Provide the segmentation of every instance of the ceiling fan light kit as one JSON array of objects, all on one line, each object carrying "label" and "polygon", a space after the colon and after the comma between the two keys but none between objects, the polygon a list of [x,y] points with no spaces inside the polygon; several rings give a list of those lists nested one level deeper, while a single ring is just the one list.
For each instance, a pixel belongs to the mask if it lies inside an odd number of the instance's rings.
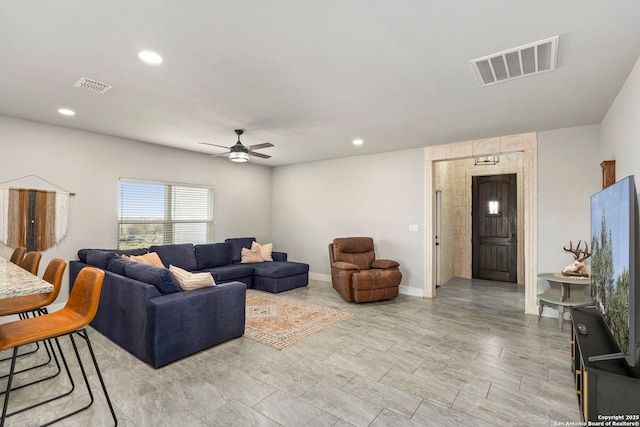
[{"label": "ceiling fan light kit", "polygon": [[230,151],[228,157],[230,161],[237,162],[247,162],[249,159],[249,155],[248,150],[240,141],[240,137],[243,133],[243,129],[236,129],[235,132],[238,137],[238,141],[234,146],[230,147]]},{"label": "ceiling fan light kit", "polygon": [[248,162],[249,158],[248,150],[244,146],[238,142],[238,143],[230,148],[230,151],[228,157],[230,161],[237,162]]},{"label": "ceiling fan light kit", "polygon": [[[234,162],[248,162],[250,155],[268,160],[271,156],[256,152],[252,150],[274,147],[272,143],[264,143],[252,145],[247,147],[242,144],[239,137],[245,132],[241,129],[236,129],[235,132],[238,137],[237,143],[227,149],[230,151],[219,154],[214,154],[213,157],[215,157],[227,154],[229,159]],[[205,142],[199,142],[200,144],[209,145],[222,148],[227,148],[223,146]]]}]

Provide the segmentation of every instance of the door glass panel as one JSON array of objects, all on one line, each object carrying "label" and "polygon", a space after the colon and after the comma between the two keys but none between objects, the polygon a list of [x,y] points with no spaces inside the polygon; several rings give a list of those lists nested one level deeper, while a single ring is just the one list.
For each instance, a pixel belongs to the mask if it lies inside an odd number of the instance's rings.
[{"label": "door glass panel", "polygon": [[488,211],[490,215],[499,215],[499,201],[493,200],[492,200],[488,202]]}]

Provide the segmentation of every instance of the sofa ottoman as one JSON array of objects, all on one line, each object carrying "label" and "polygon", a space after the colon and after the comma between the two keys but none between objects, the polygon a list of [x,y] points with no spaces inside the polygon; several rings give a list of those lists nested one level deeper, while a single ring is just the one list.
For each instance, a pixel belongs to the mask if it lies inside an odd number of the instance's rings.
[{"label": "sofa ottoman", "polygon": [[253,281],[254,279],[253,288],[273,293],[277,293],[308,285],[308,278],[309,264],[294,262],[283,262],[273,261],[275,262],[252,263],[254,274]]},{"label": "sofa ottoman", "polygon": [[309,285],[309,265],[304,263],[288,261],[288,253],[273,251],[272,254],[273,261],[268,261],[257,263],[242,263],[242,248],[251,249],[252,243],[257,240],[253,237],[244,237],[242,238],[228,238],[224,242],[230,244],[232,253],[232,261],[234,265],[251,266],[253,271],[253,284],[249,288],[275,293],[281,292]]}]

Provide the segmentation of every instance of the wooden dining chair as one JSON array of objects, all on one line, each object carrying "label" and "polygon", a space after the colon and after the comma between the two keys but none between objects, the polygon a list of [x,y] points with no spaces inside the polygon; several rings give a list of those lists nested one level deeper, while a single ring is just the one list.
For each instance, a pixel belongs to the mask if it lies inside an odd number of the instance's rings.
[{"label": "wooden dining chair", "polygon": [[71,392],[56,396],[9,413],[8,408],[17,355],[19,346],[50,339],[54,340],[72,383],[72,392],[74,387],[65,357],[59,342],[58,338],[66,335],[70,338],[90,400],[88,404],[61,416],[46,424],[51,424],[76,414],[90,407],[94,401],[92,390],[74,338],[75,333],[85,340],[106,400],[116,426],[118,422],[93,350],[86,327],[94,318],[98,308],[104,276],[104,271],[91,267],[86,267],[78,274],[66,305],[58,311],[31,318],[19,320],[10,323],[0,324],[0,351],[12,350],[12,358],[0,423],[0,427],[4,426],[6,418],[52,401],[69,394]]},{"label": "wooden dining chair", "polygon": [[27,250],[27,248],[25,247],[19,247],[15,248],[11,256],[10,260],[13,264],[20,265],[24,257]]},{"label": "wooden dining chair", "polygon": [[22,261],[19,265],[24,269],[30,272],[35,275],[39,274],[38,273],[39,265],[42,255],[40,252],[34,251],[28,251],[25,255]]}]

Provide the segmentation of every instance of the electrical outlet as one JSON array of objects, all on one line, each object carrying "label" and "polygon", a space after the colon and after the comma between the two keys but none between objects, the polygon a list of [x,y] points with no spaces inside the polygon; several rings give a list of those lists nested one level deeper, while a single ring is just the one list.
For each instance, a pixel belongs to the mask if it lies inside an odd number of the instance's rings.
[{"label": "electrical outlet", "polygon": [[419,231],[419,227],[418,224],[409,224],[409,231],[413,231],[415,232]]}]

